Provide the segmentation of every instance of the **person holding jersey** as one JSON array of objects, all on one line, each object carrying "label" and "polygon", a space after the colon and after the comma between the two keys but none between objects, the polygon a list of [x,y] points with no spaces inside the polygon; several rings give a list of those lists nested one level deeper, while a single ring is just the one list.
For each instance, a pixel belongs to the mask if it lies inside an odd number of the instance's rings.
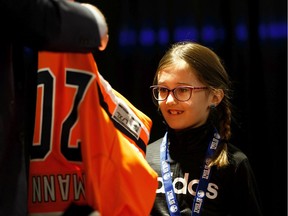
[{"label": "person holding jersey", "polygon": [[87,4],[82,4],[70,1],[44,0],[0,0],[0,6],[1,10],[0,17],[1,30],[0,39],[0,99],[1,103],[0,110],[0,168],[1,172],[0,185],[0,215],[11,216],[22,216],[27,215],[27,179],[29,155],[29,146],[32,141],[33,134],[35,110],[36,93],[37,55],[38,50],[60,51],[71,52],[91,52],[99,49],[104,50],[108,40],[108,27],[103,15],[95,6]]},{"label": "person holding jersey", "polygon": [[231,133],[232,105],[230,101],[231,97],[231,82],[221,60],[216,53],[207,47],[190,41],[176,43],[166,52],[160,61],[151,88],[154,102],[164,120],[167,130],[163,137],[148,145],[146,157],[147,161],[159,175],[155,202],[150,215],[155,216],[166,215],[197,216],[262,216],[261,203],[255,177],[247,156],[238,148],[230,143]]}]

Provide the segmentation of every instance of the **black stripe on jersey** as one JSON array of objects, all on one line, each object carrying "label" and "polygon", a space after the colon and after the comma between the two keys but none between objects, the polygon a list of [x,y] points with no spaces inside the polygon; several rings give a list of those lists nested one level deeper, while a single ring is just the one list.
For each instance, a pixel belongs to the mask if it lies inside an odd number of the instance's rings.
[{"label": "black stripe on jersey", "polygon": [[121,124],[119,123],[113,118],[111,113],[109,112],[108,105],[105,101],[101,92],[101,90],[98,84],[96,82],[98,90],[99,100],[101,107],[105,110],[109,117],[112,121],[115,127],[116,128],[122,133],[124,134],[133,140],[140,149],[146,154],[146,145],[143,140],[139,137],[139,139],[136,138],[131,131],[130,131],[125,127]]}]

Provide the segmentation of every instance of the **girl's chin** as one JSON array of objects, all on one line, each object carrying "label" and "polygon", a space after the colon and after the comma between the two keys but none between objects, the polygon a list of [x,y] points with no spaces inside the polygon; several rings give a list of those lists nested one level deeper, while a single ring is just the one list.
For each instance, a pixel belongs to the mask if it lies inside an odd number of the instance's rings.
[{"label": "girl's chin", "polygon": [[169,127],[174,130],[177,131],[183,130],[184,129],[188,127],[184,127],[178,124],[179,125],[175,124],[169,124]]}]

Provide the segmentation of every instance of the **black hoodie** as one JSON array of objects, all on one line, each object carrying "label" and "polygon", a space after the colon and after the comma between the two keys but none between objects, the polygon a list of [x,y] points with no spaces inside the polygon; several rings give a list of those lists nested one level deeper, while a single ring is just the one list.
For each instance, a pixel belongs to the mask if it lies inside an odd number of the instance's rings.
[{"label": "black hoodie", "polygon": [[[248,159],[244,153],[233,145],[228,144],[228,155],[229,165],[219,169],[214,166],[211,169],[212,172],[206,193],[206,197],[201,212],[201,216],[262,216],[258,191],[254,175]],[[208,146],[213,134],[213,126],[209,124],[196,128],[190,128],[180,132],[176,132],[169,128],[168,132],[170,163],[174,188],[181,214],[191,216],[191,210],[193,201],[201,172],[203,168],[203,164]],[[150,215],[156,216],[169,215],[165,197],[160,165],[160,146],[163,138],[162,138],[148,145],[146,156],[147,161],[151,166],[159,175],[158,182],[159,184],[156,199]]]}]

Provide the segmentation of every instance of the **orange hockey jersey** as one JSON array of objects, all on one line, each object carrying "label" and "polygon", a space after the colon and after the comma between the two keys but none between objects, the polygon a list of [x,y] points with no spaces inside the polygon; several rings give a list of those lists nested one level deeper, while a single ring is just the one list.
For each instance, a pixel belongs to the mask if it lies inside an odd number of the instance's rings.
[{"label": "orange hockey jersey", "polygon": [[146,146],[148,142],[152,123],[149,117],[136,108],[118,92],[114,90],[104,78],[99,73],[92,54],[39,52],[39,59],[37,98],[34,138],[31,150],[28,201],[28,207],[29,215],[61,215],[72,201],[79,204],[88,204],[100,212],[102,216],[149,215],[155,198],[157,186],[157,174],[148,164],[145,159]]}]

